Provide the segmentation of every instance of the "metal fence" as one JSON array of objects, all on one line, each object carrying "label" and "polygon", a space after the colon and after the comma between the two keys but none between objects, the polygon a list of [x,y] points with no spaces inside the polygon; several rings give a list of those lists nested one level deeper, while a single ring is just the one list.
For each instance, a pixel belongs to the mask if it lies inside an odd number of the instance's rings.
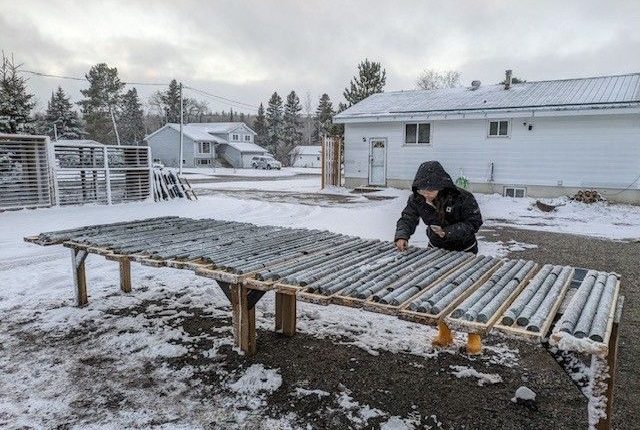
[{"label": "metal fence", "polygon": [[84,142],[50,142],[47,137],[4,135],[0,141],[0,210],[30,207],[44,207],[54,205],[67,205],[93,203],[108,204],[144,200],[152,196],[151,165],[150,148],[135,146],[109,146]]},{"label": "metal fence", "polygon": [[31,208],[51,206],[53,202],[52,198],[50,153],[50,148],[47,144],[47,138],[35,136],[0,135],[0,210],[5,209]]}]

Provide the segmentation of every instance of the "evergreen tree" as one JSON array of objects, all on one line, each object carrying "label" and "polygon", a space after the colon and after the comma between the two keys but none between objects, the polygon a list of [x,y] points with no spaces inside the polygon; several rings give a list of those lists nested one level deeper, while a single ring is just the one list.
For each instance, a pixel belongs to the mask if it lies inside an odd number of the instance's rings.
[{"label": "evergreen tree", "polygon": [[370,62],[367,58],[364,61],[358,64],[358,76],[354,76],[350,83],[350,88],[345,88],[343,94],[350,106],[355,104],[373,94],[382,92],[386,81],[386,71],[382,68],[380,63],[376,62]]},{"label": "evergreen tree", "polygon": [[284,162],[289,161],[289,153],[293,150],[295,146],[300,145],[302,140],[301,123],[301,112],[302,108],[300,104],[300,100],[294,90],[286,97],[288,98],[284,107],[283,124],[283,132],[282,145],[279,149],[279,153],[275,155],[279,158],[278,159]]},{"label": "evergreen tree", "polygon": [[277,155],[279,146],[281,146],[283,130],[283,107],[281,98],[275,91],[269,100],[265,116],[266,122],[266,136],[267,138],[265,142],[266,147],[272,154]]},{"label": "evergreen tree", "polygon": [[172,79],[167,90],[167,91],[161,93],[161,97],[160,98],[164,109],[167,122],[172,123],[180,123],[180,87],[176,80]]},{"label": "evergreen tree", "polygon": [[256,117],[253,124],[253,129],[256,133],[255,139],[255,143],[259,145],[266,145],[267,141],[267,129],[265,115],[265,111],[262,103],[260,103],[257,116]]},{"label": "evergreen tree", "polygon": [[58,86],[58,89],[52,94],[51,99],[48,103],[46,113],[44,118],[42,131],[54,139],[57,133],[58,139],[81,139],[84,133],[82,123],[77,112],[72,109],[72,104],[62,88]]},{"label": "evergreen tree", "polygon": [[234,122],[234,113],[232,107],[230,110],[229,120],[230,122]]},{"label": "evergreen tree", "polygon": [[119,120],[121,132],[121,140],[124,145],[139,145],[142,141],[145,135],[145,131],[142,106],[140,104],[136,88],[132,88],[122,97],[121,112]]},{"label": "evergreen tree", "polygon": [[322,135],[329,135],[333,134],[333,129],[332,118],[334,114],[332,103],[329,96],[325,93],[320,98],[318,106],[315,113],[314,122],[314,128],[312,138],[313,143],[319,145],[322,143]]},{"label": "evergreen tree", "polygon": [[78,103],[81,105],[83,115],[86,125],[86,131],[90,138],[104,144],[114,144],[119,143],[119,135],[115,119],[119,108],[122,95],[121,95],[124,85],[118,77],[117,68],[110,68],[106,63],[101,63],[92,67],[85,76],[89,82],[89,88],[80,91],[86,98]]},{"label": "evergreen tree", "polygon": [[20,66],[14,63],[13,57],[9,58],[5,56],[3,51],[0,67],[0,132],[11,133],[13,134],[27,131],[31,126],[31,112],[36,103],[32,101],[33,95],[27,92],[26,83],[26,79],[18,75]]}]

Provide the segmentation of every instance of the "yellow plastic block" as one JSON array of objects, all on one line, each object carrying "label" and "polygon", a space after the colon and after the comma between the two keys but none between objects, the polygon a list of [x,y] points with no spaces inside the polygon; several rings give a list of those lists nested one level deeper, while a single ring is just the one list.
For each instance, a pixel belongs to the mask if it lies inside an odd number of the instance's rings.
[{"label": "yellow plastic block", "polygon": [[468,354],[472,355],[476,355],[481,354],[482,348],[482,343],[480,334],[469,333],[468,336],[466,349]]},{"label": "yellow plastic block", "polygon": [[444,321],[438,321],[438,334],[436,338],[432,342],[433,347],[447,347],[453,343],[453,336],[451,331]]}]

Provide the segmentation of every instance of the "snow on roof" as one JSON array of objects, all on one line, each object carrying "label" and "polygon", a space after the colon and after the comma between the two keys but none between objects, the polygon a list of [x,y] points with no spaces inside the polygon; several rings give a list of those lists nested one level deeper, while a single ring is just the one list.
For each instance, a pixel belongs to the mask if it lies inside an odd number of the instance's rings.
[{"label": "snow on roof", "polygon": [[640,73],[622,75],[572,79],[529,82],[513,84],[509,90],[505,90],[503,85],[482,85],[475,90],[470,87],[460,87],[443,89],[398,91],[381,93],[372,95],[334,117],[338,121],[352,118],[390,116],[414,113],[439,113],[518,109],[537,110],[548,110],[582,108],[640,107]]},{"label": "snow on roof", "polygon": [[58,139],[57,141],[55,140],[51,141],[56,145],[93,145],[104,146],[103,144],[97,141],[88,139],[75,139],[77,140],[69,139]]},{"label": "snow on roof", "polygon": [[247,142],[224,142],[231,147],[241,152],[246,153],[268,153],[267,149],[264,148],[256,144]]},{"label": "snow on roof", "polygon": [[[195,141],[207,141],[217,143],[227,143],[227,140],[221,137],[215,136],[213,134],[227,134],[240,128],[244,128],[246,132],[255,135],[256,133],[242,122],[224,122],[222,123],[193,123],[183,124],[183,134]],[[180,124],[176,123],[168,123],[161,128],[146,136],[145,140],[150,138],[167,127],[171,128],[177,131],[180,131]]]},{"label": "snow on roof", "polygon": [[218,122],[214,123],[190,123],[186,125],[199,128],[206,130],[206,132],[219,134],[220,133],[229,133],[239,128],[244,128],[253,135],[257,134],[249,127],[243,122]]},{"label": "snow on roof", "polygon": [[301,155],[319,155],[321,151],[321,146],[317,145],[302,145],[294,147],[290,152],[289,155],[294,155],[292,154]]}]

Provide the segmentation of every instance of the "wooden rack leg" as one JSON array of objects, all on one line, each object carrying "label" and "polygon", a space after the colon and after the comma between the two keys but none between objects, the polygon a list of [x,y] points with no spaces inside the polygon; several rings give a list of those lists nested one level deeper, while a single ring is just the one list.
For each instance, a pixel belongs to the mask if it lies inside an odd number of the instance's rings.
[{"label": "wooden rack leg", "polygon": [[75,292],[75,300],[78,307],[84,306],[88,304],[88,299],[85,266],[85,260],[88,252],[75,249],[71,249],[71,258]]},{"label": "wooden rack leg", "polygon": [[280,292],[276,292],[275,313],[275,331],[283,334],[286,336],[294,336],[296,329],[296,296],[293,294],[287,294]]},{"label": "wooden rack leg", "polygon": [[600,381],[606,383],[606,409],[605,407],[606,416],[600,419],[596,426],[596,430],[610,430],[612,427],[612,423],[613,403],[615,376],[617,361],[618,333],[618,323],[614,322],[612,326],[612,330],[609,341],[608,350],[608,354],[606,360],[608,371],[605,375],[601,374],[591,376],[595,379],[594,384],[596,384]]},{"label": "wooden rack leg", "polygon": [[127,258],[123,258],[119,260],[120,272],[120,290],[126,293],[131,293],[131,279],[130,260]]},{"label": "wooden rack leg", "polygon": [[256,340],[255,317],[255,306],[251,306],[249,302],[249,289],[245,286],[234,286],[234,289],[239,290],[239,296],[237,313],[238,315],[237,319],[239,323],[239,337],[238,341],[240,349],[250,356],[255,355],[256,351]]},{"label": "wooden rack leg", "polygon": [[481,354],[482,346],[481,335],[473,333],[468,333],[467,345],[466,348],[467,354],[474,355]]},{"label": "wooden rack leg", "polygon": [[230,298],[232,309],[232,319],[234,342],[234,346],[240,347],[240,290],[239,286],[235,285],[230,285],[229,289],[230,291]]},{"label": "wooden rack leg", "polygon": [[437,327],[438,325],[438,333],[436,338],[432,342],[433,347],[447,347],[453,343],[453,337],[452,333],[450,329],[444,321],[438,320]]}]

